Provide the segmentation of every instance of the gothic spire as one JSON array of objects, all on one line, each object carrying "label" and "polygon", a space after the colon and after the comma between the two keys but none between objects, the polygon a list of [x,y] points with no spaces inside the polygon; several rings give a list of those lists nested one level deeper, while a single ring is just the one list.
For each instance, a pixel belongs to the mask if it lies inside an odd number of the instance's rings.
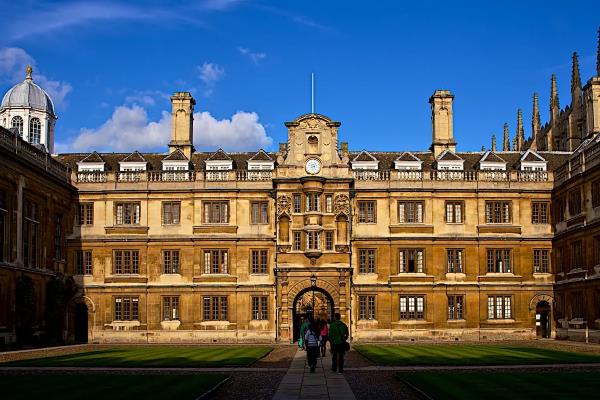
[{"label": "gothic spire", "polygon": [[517,137],[516,135],[513,139],[513,143],[512,148],[513,151],[518,151],[517,144]]},{"label": "gothic spire", "polygon": [[600,77],[600,26],[598,29],[598,39],[597,58],[597,67],[596,65],[597,71],[597,76]]},{"label": "gothic spire", "polygon": [[503,151],[510,151],[510,143],[509,134],[508,123],[505,122],[504,125],[503,130],[504,128],[503,145]]},{"label": "gothic spire", "polygon": [[541,124],[540,120],[540,116],[538,98],[538,94],[534,92],[533,97],[533,101],[532,124],[532,142],[531,146],[533,149],[537,149],[537,137],[539,133]]},{"label": "gothic spire", "polygon": [[581,89],[581,82],[579,69],[578,56],[576,52],[574,52],[572,58],[572,64],[571,85],[571,91],[573,92],[577,89]]},{"label": "gothic spire", "polygon": [[551,109],[555,109],[554,108],[558,109],[560,108],[558,96],[558,92],[556,80],[556,75],[552,73],[551,82],[551,94],[550,105]]},{"label": "gothic spire", "polygon": [[518,109],[517,131],[516,134],[517,151],[521,151],[524,145],[525,140],[524,135],[524,133],[522,111],[521,109]]},{"label": "gothic spire", "polygon": [[491,151],[496,152],[496,135],[494,134],[492,134],[492,140],[491,147]]}]

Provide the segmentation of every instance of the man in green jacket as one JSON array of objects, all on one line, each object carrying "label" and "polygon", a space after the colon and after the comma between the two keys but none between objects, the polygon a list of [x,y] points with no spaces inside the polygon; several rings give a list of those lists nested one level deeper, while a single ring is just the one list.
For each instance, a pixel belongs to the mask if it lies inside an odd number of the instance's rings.
[{"label": "man in green jacket", "polygon": [[298,340],[298,345],[299,349],[303,350],[304,338],[307,329],[311,324],[311,318],[308,318],[302,321],[304,322],[301,324],[300,331],[300,336]]},{"label": "man in green jacket", "polygon": [[341,317],[339,313],[335,313],[335,320],[330,324],[329,333],[329,339],[331,344],[332,362],[332,371],[336,372],[343,373],[344,361],[345,345],[349,335],[349,333],[347,325],[341,321]]}]

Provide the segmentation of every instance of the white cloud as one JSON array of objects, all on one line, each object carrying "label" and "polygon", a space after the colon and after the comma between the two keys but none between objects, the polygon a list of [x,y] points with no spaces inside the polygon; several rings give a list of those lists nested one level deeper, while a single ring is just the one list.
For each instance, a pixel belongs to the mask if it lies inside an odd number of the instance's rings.
[{"label": "white cloud", "polygon": [[[165,149],[170,139],[171,115],[166,111],[162,111],[159,121],[150,121],[144,108],[137,105],[128,106],[124,105],[116,108],[110,118],[98,128],[94,129],[83,128],[77,137],[68,144],[62,143],[57,145],[57,149],[61,152],[75,151],[86,152],[94,150],[127,152],[135,150],[147,151],[148,150]],[[208,112],[198,112],[194,114],[194,143],[197,150],[223,148],[227,151],[249,151],[271,147],[272,139],[268,136],[264,127],[259,121],[259,115],[253,112],[238,111],[229,119],[216,119]]]},{"label": "white cloud", "polygon": [[266,53],[260,52],[253,52],[249,49],[247,48],[239,47],[238,50],[240,53],[249,57],[253,63],[258,64],[258,62],[266,58]]},{"label": "white cloud", "polygon": [[65,104],[65,97],[72,91],[72,87],[68,82],[53,80],[48,78],[44,75],[36,72],[37,71],[35,59],[22,48],[11,47],[0,48],[0,82],[14,84],[22,81],[25,77],[26,66],[31,65],[34,70],[33,78],[35,82],[45,90],[50,96],[57,107],[62,108]]},{"label": "white cloud", "polygon": [[206,85],[213,85],[224,77],[225,73],[225,69],[217,64],[211,63],[205,63],[198,67],[200,79],[205,82]]}]

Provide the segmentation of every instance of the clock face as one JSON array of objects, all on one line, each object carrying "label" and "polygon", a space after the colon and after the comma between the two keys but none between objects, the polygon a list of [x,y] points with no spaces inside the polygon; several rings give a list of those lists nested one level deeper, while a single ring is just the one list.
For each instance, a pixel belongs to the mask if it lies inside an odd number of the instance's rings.
[{"label": "clock face", "polygon": [[321,165],[319,160],[315,159],[309,159],[306,163],[305,170],[306,168],[307,173],[311,174],[315,174],[319,173],[321,169]]}]

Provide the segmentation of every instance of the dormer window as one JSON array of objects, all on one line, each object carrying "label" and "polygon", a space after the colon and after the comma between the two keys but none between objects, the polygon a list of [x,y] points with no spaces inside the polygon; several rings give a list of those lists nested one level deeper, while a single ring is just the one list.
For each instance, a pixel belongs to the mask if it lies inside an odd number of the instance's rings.
[{"label": "dormer window", "polygon": [[520,171],[528,171],[543,172],[547,171],[547,161],[537,153],[532,150],[527,150],[523,155],[520,160]]},{"label": "dormer window", "polygon": [[128,172],[147,171],[147,162],[143,156],[137,151],[135,151],[120,161],[119,162],[119,168],[120,172]]},{"label": "dormer window", "polygon": [[221,149],[219,149],[209,157],[205,162],[207,171],[224,171],[233,169],[233,161],[230,156]]},{"label": "dormer window", "polygon": [[482,157],[479,162],[479,169],[483,171],[506,171],[506,166],[507,164],[505,160],[495,153],[491,151],[487,151]]},{"label": "dormer window", "polygon": [[188,159],[180,149],[177,149],[168,156],[162,160],[162,169],[165,171],[186,171],[190,169],[190,163]]},{"label": "dormer window", "polygon": [[409,152],[405,152],[400,155],[394,162],[395,170],[422,170],[422,161],[413,154]]},{"label": "dormer window", "polygon": [[464,170],[464,160],[457,155],[453,152],[449,150],[445,150],[440,154],[436,160],[437,170],[448,170],[457,171]]},{"label": "dormer window", "polygon": [[78,172],[101,172],[105,170],[105,163],[101,156],[97,152],[93,152],[87,156],[77,163],[78,168]]},{"label": "dormer window", "polygon": [[379,166],[379,161],[372,155],[368,152],[364,150],[356,156],[352,161],[352,170],[378,170]]}]

